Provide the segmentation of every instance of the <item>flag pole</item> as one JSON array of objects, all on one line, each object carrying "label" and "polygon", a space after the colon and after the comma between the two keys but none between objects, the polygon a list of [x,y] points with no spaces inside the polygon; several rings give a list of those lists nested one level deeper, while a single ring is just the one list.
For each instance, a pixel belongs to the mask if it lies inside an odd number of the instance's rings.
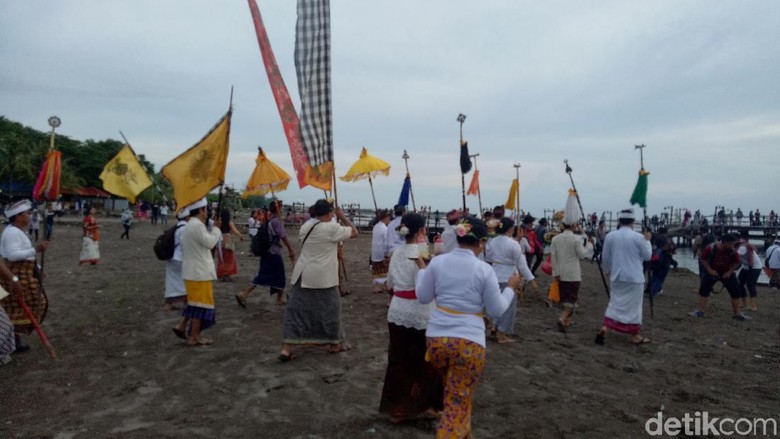
[{"label": "flag pole", "polygon": [[[643,275],[645,276],[646,290],[648,296],[650,307],[650,312],[651,318],[654,318],[654,299],[653,295],[651,291],[649,291],[650,286],[649,277],[649,270],[643,270]],[[643,212],[642,233],[645,233],[645,231],[650,229],[647,216],[646,199],[643,208]],[[647,146],[643,144],[633,146],[636,150],[637,148],[640,152],[640,179],[642,173],[645,169],[644,170],[643,155],[643,149]]]},{"label": "flag pole", "polygon": [[[216,214],[221,216],[221,206],[223,198],[224,186],[224,173],[220,180],[219,189],[219,193],[217,205]],[[234,88],[232,84],[231,86],[229,104],[229,108],[228,113],[232,113],[233,92]],[[228,119],[227,137],[227,141],[229,142],[230,130],[230,116]]]},{"label": "flag pole", "polygon": [[[461,175],[462,189],[462,193],[463,213],[466,214],[466,206],[465,173],[462,172]],[[460,125],[460,143],[462,149],[463,147],[463,124],[467,116],[461,113],[456,117]]]},{"label": "flag pole", "polygon": [[[639,145],[634,145],[635,149],[639,149],[640,153],[640,172],[644,171],[643,158],[643,149],[647,146],[643,144]],[[643,228],[648,229],[647,213],[646,204],[644,208],[643,206]]]},{"label": "flag pole", "polygon": [[119,132],[125,143],[133,154],[136,159],[142,167],[147,174],[154,185],[156,190],[159,192],[165,202],[169,201],[166,196],[160,188],[158,184],[149,172],[145,165],[140,159],[134,150],[130,143],[121,130]]},{"label": "flag pole", "polygon": [[22,295],[18,295],[17,300],[20,305],[23,309],[38,335],[49,354],[52,358],[56,358],[56,354],[49,342],[48,339],[30,309],[27,305]]},{"label": "flag pole", "polygon": [[[479,186],[477,186],[478,203],[479,207],[479,214],[480,216],[483,214],[483,210],[481,199],[481,190]],[[468,157],[473,158],[474,162],[474,170],[475,174],[476,174],[478,170],[477,163],[477,158],[480,154],[478,152],[477,154],[473,154]]]},{"label": "flag pole", "polygon": [[514,163],[513,166],[516,170],[516,180],[518,184],[516,195],[515,206],[515,220],[518,225],[520,223],[520,219],[519,217],[520,213],[519,198],[519,189],[520,191],[519,182],[519,169],[522,165],[519,163]]},{"label": "flag pole", "polygon": [[[581,201],[572,176],[572,169],[569,165],[567,159],[564,159],[565,171],[568,175],[573,189],[575,193],[576,199],[580,210],[581,216],[581,222],[585,221],[585,215],[584,210],[581,204]],[[607,296],[610,297],[610,292],[609,287],[606,280],[601,263],[601,259],[600,254],[596,259],[597,264],[602,281],[604,285]]]},{"label": "flag pole", "polygon": [[[48,124],[52,127],[50,138],[50,147],[49,152],[53,151],[55,146],[55,129],[61,125],[61,120],[57,115],[51,116],[48,120]],[[41,275],[43,275],[44,268],[45,264],[45,252],[42,252],[40,264],[41,268]],[[44,238],[48,232],[48,226],[45,220],[44,223]],[[50,203],[57,200],[46,200]],[[11,189],[9,184],[9,186],[9,192]],[[47,157],[48,160],[48,154]]]},{"label": "flag pole", "polygon": [[413,209],[416,213],[416,206],[412,187],[411,182],[410,174],[408,166],[408,160],[410,157],[407,152],[407,150],[404,150],[402,157],[404,159],[405,163],[406,172],[406,176],[410,178],[410,185],[409,187],[411,199],[412,201]]}]

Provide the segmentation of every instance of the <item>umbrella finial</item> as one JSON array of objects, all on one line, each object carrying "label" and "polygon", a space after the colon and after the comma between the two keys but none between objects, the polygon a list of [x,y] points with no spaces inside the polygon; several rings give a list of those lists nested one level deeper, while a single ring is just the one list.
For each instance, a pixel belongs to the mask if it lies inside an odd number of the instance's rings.
[{"label": "umbrella finial", "polygon": [[365,146],[363,146],[362,149],[360,156],[360,158],[364,158],[368,155],[367,150]]}]

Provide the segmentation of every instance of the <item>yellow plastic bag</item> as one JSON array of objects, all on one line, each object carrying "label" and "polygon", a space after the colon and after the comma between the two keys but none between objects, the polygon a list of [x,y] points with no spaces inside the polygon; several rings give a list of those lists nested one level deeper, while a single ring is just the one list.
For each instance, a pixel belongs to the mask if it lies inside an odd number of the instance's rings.
[{"label": "yellow plastic bag", "polygon": [[560,302],[559,282],[557,278],[553,280],[553,281],[548,292],[548,297],[549,301],[553,303],[557,303]]}]

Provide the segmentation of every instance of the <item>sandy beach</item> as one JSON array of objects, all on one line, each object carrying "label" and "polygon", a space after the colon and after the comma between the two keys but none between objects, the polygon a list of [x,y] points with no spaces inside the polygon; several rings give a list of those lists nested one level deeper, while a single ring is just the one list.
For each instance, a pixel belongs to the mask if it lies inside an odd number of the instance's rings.
[{"label": "sandy beach", "polygon": [[[46,288],[51,304],[43,326],[59,358],[51,360],[35,335],[26,338],[34,348],[0,369],[0,437],[89,438],[103,437],[156,438],[200,437],[325,438],[434,438],[433,422],[394,425],[377,412],[386,364],[387,333],[386,296],[371,293],[368,261],[370,234],[363,234],[345,245],[351,294],[342,300],[347,339],[356,349],[331,355],[322,347],[301,348],[292,362],[279,363],[283,306],[276,305],[265,289],[255,289],[247,309],[240,308],[233,297],[256,273],[259,259],[248,256],[248,240],[240,244],[239,273],[232,282],[215,282],[217,325],[206,333],[215,339],[214,346],[190,348],[170,331],[181,313],[163,311],[164,263],[155,259],[151,243],[164,229],[145,223],[133,225],[130,241],[121,241],[119,220],[101,218],[101,265],[78,266],[81,230],[75,225],[58,225],[45,260]],[[644,438],[646,420],[662,410],[667,417],[707,410],[713,416],[780,419],[779,344],[780,294],[765,287],[759,289],[758,309],[746,323],[731,320],[728,293],[713,294],[706,319],[686,316],[696,305],[698,276],[683,270],[670,272],[662,294],[655,302],[655,318],[645,305],[644,333],[653,343],[633,347],[626,336],[609,334],[605,347],[593,344],[608,301],[595,264],[583,261],[584,281],[574,325],[566,335],[556,332],[557,309],[547,308],[539,296],[528,290],[518,308],[518,343],[503,346],[489,341],[487,365],[475,397],[473,424],[475,438]],[[539,271],[539,283],[545,291],[551,279]],[[289,229],[297,251],[297,229]]]}]

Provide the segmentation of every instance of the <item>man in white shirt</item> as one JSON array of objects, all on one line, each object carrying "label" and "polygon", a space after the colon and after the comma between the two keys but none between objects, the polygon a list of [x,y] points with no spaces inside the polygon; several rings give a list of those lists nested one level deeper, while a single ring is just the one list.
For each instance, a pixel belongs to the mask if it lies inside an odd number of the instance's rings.
[{"label": "man in white shirt", "polygon": [[210,230],[205,226],[208,220],[207,205],[207,200],[204,198],[184,208],[190,212],[190,219],[184,229],[181,240],[182,254],[182,276],[187,294],[187,305],[183,313],[183,317],[174,331],[178,337],[184,336],[189,318],[189,330],[186,334],[188,346],[211,345],[214,341],[200,336],[201,331],[213,326],[215,322],[213,287],[213,280],[217,278],[215,266],[211,251],[218,243],[222,235],[220,230],[221,222],[218,218]]},{"label": "man in white shirt", "polygon": [[571,319],[578,300],[578,296],[582,279],[580,261],[591,256],[593,251],[592,238],[586,238],[582,233],[580,226],[576,224],[564,224],[564,231],[553,238],[551,242],[550,252],[554,279],[558,280],[559,285],[560,299],[563,309],[557,323],[559,331],[564,332],[572,324]]},{"label": "man in white shirt", "polygon": [[[42,253],[47,249],[49,241],[45,240],[37,245],[33,246],[26,232],[28,228],[31,214],[32,204],[27,200],[23,200],[10,205],[5,211],[5,215],[10,224],[4,229],[0,238],[0,257],[4,258],[9,269],[13,274],[11,282],[19,285],[10,285],[5,280],[1,282],[5,289],[12,292],[21,290],[24,302],[30,309],[37,322],[41,323],[45,317],[48,306],[48,300],[39,280],[34,273],[37,253]],[[21,340],[20,335],[24,333],[28,334],[35,328],[18,300],[16,294],[0,300],[0,304],[6,311],[13,325],[16,336],[16,352],[24,352],[30,349],[29,345]]]},{"label": "man in white shirt", "polygon": [[390,210],[381,210],[378,214],[378,220],[372,230],[371,259],[372,281],[372,291],[375,293],[382,293],[386,292],[386,284],[389,262],[389,258],[386,256],[388,223],[390,222],[391,214]]},{"label": "man in white shirt", "polygon": [[615,231],[607,234],[602,255],[602,260],[605,273],[611,280],[611,295],[604,319],[604,324],[596,339],[596,344],[604,344],[605,335],[608,329],[632,335],[631,342],[635,344],[649,343],[651,341],[640,334],[645,280],[643,269],[643,261],[649,261],[652,255],[652,247],[650,241],[652,235],[648,230],[641,234],[633,230],[634,218],[633,209],[625,209],[618,214],[619,228]]},{"label": "man in white shirt", "polygon": [[406,212],[405,206],[397,205],[394,208],[394,219],[387,224],[386,243],[386,247],[385,256],[389,258],[392,256],[392,252],[397,248],[405,244],[404,238],[399,235],[397,229],[400,225],[402,217]]},{"label": "man in white shirt", "polygon": [[457,247],[457,242],[454,228],[461,218],[461,212],[453,209],[446,214],[446,219],[447,223],[441,236],[442,240],[442,250],[441,254],[446,254],[453,250]]},{"label": "man in white shirt", "polygon": [[770,287],[775,287],[776,289],[780,289],[780,238],[776,238],[771,246],[767,248],[766,253],[765,267],[772,271],[771,272],[769,284]]}]

